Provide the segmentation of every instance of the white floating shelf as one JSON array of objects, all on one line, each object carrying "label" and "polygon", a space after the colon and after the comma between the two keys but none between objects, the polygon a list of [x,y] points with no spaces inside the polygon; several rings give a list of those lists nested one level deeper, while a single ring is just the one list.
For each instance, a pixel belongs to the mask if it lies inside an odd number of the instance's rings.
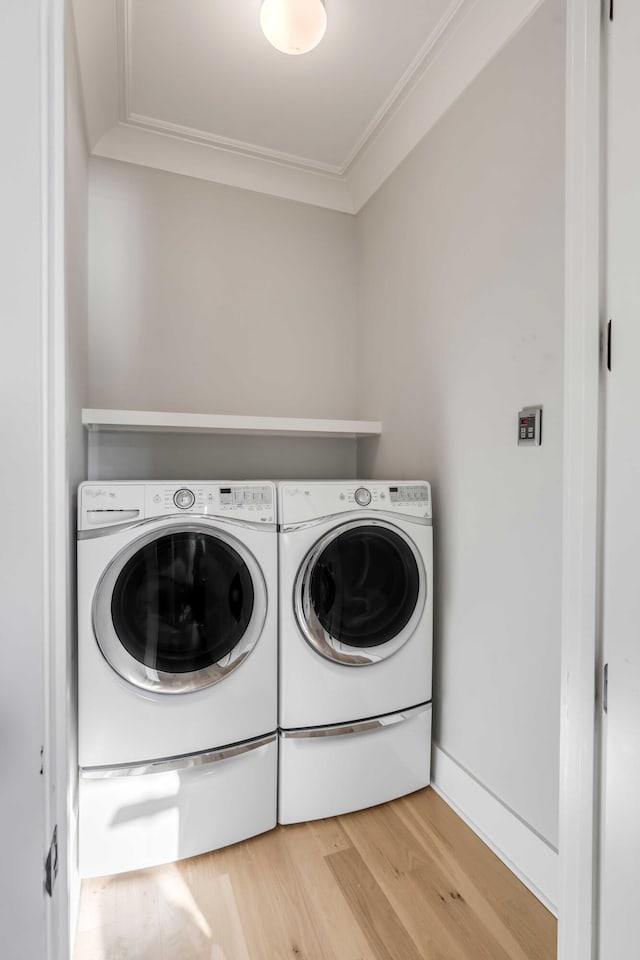
[{"label": "white floating shelf", "polygon": [[83,409],[82,422],[87,429],[94,431],[129,431],[202,433],[255,436],[342,438],[347,439],[380,436],[382,428],[381,422],[353,420],[334,420],[205,414],[120,410]]}]

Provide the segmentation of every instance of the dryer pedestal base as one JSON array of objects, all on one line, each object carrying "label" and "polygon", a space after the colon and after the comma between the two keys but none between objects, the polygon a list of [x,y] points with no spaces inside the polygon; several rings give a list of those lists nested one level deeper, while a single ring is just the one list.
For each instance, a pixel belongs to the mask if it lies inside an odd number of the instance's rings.
[{"label": "dryer pedestal base", "polygon": [[79,816],[79,864],[81,877],[94,877],[141,869],[197,855],[240,841],[273,828],[276,822],[277,741],[274,735],[198,758],[179,758],[170,770],[171,762],[137,775],[118,775],[118,771],[80,771]]},{"label": "dryer pedestal base", "polygon": [[301,822],[334,816],[386,802],[427,786],[430,782],[431,708],[430,703],[403,712],[349,725],[280,732],[278,821],[283,824]]}]

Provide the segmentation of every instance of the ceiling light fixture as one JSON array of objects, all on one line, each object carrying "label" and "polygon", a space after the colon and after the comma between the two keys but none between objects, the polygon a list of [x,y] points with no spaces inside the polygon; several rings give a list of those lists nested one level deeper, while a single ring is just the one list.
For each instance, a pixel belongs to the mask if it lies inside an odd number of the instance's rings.
[{"label": "ceiling light fixture", "polygon": [[327,25],[327,16],[323,0],[263,0],[260,15],[260,23],[267,40],[278,50],[286,54],[295,55],[307,53],[318,45],[324,36]]}]

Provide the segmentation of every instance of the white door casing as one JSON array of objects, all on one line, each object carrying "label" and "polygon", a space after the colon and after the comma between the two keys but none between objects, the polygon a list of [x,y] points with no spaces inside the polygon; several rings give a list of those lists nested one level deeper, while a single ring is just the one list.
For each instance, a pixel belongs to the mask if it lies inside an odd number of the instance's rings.
[{"label": "white door casing", "polygon": [[603,724],[601,871],[600,876],[600,958],[625,960],[637,954],[640,937],[640,912],[638,908],[638,863],[640,859],[640,591],[639,587],[640,515],[638,492],[640,477],[640,439],[637,420],[640,407],[640,288],[638,265],[640,245],[640,110],[638,94],[640,87],[640,7],[636,0],[616,0],[614,18],[609,33],[608,214],[608,242],[607,273],[609,315],[612,321],[611,371],[607,376],[603,631],[603,659],[608,665],[608,702]]},{"label": "white door casing", "polygon": [[[4,773],[0,799],[0,817],[5,825],[0,898],[0,925],[3,953],[17,960],[69,958],[66,876],[67,794],[58,774],[68,764],[65,729],[66,705],[57,674],[66,655],[66,567],[67,517],[62,486],[65,471],[64,264],[64,0],[6,0],[0,11],[0,94],[5,148],[0,153],[0,315],[4,345],[0,353],[0,397],[2,401],[3,470],[0,477],[0,499],[3,505],[3,547],[0,553],[0,631],[5,659],[0,690],[0,754]],[[45,891],[45,862],[55,823],[58,827],[58,878],[51,899]]]},{"label": "white door casing", "polygon": [[597,659],[599,576],[599,468],[601,453],[599,418],[601,389],[600,349],[604,239],[601,211],[603,180],[602,150],[603,20],[608,3],[603,0],[566,0],[567,8],[565,323],[563,550],[561,682],[560,813],[559,818],[560,881],[558,943],[558,960],[590,960],[594,957],[595,749],[595,680]]}]

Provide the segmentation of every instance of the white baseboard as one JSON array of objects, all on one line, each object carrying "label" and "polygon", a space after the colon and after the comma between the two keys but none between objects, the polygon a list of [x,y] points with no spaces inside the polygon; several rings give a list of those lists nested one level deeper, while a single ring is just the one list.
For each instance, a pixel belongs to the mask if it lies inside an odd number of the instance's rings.
[{"label": "white baseboard", "polygon": [[552,913],[557,916],[559,872],[559,855],[553,848],[439,747],[433,745],[431,786],[496,854]]}]

